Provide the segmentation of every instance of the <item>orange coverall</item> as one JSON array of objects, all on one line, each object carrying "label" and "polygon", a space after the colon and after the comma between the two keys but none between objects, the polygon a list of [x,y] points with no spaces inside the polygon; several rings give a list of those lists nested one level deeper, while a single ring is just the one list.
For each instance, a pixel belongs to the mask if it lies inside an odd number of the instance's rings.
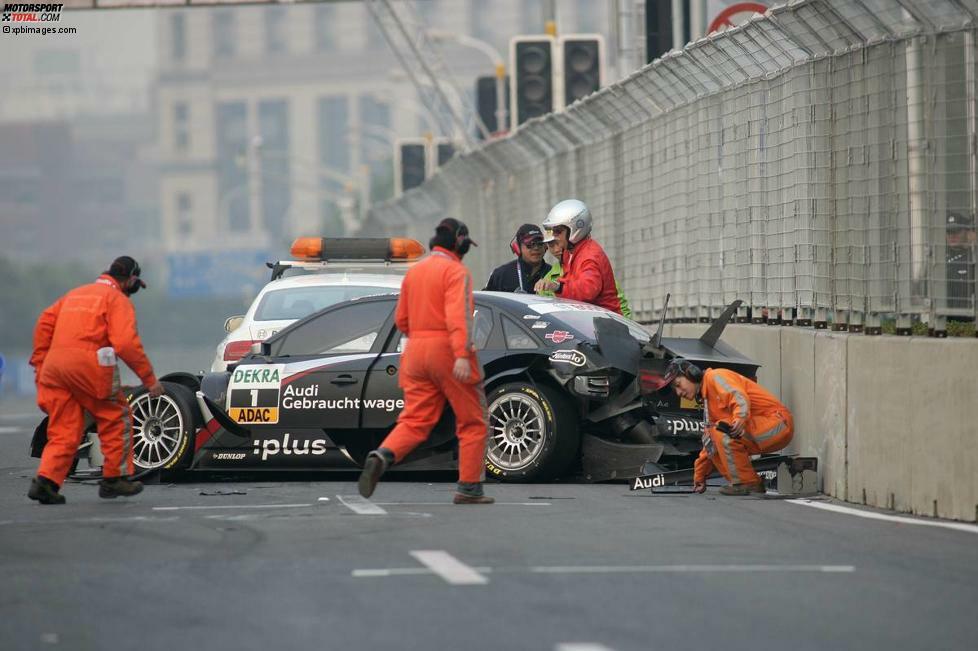
[{"label": "orange coverall", "polygon": [[[707,425],[703,437],[703,448],[695,463],[694,482],[703,483],[715,467],[731,484],[755,484],[761,481],[750,463],[750,455],[779,451],[790,443],[793,433],[793,421],[790,411],[768,391],[753,381],[729,369],[708,369],[704,373],[701,391]],[[722,420],[732,424],[735,419],[745,420],[744,432],[740,438],[732,438],[716,429],[715,425]]]},{"label": "orange coverall", "polygon": [[61,486],[69,471],[84,431],[84,410],[95,417],[104,459],[103,477],[110,478],[133,474],[130,408],[121,391],[118,366],[99,366],[96,350],[111,346],[118,357],[134,370],[147,387],[156,384],[156,378],[137,333],[134,307],[116,280],[108,275],[101,275],[96,281],[70,291],[44,311],[39,318],[34,333],[34,349],[30,362],[36,372],[38,406],[48,414],[47,443],[43,451],[38,474]]},{"label": "orange coverall", "polygon": [[[380,446],[393,452],[396,461],[400,461],[425,440],[440,417],[447,399],[455,415],[459,448],[459,483],[478,483],[484,480],[487,427],[486,405],[481,372],[472,339],[473,301],[471,275],[458,256],[444,248],[435,246],[430,255],[410,269],[403,280],[395,315],[396,326],[409,340],[402,356],[399,384],[405,394],[405,406],[399,415],[397,424]],[[457,381],[452,373],[455,359],[469,359],[470,374],[468,382]]]}]

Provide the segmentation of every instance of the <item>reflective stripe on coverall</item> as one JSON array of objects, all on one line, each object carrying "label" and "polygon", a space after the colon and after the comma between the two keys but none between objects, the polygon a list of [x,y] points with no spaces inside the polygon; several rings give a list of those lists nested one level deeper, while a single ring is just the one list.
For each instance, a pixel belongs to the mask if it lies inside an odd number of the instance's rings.
[{"label": "reflective stripe on coverall", "polygon": [[48,414],[47,443],[43,451],[38,474],[61,486],[68,474],[84,431],[84,410],[95,418],[104,459],[103,477],[110,478],[133,473],[130,408],[120,388],[118,366],[99,366],[96,350],[112,346],[117,357],[128,364],[148,387],[157,381],[137,333],[134,307],[116,280],[103,274],[95,282],[71,290],[41,314],[34,331],[34,348],[30,363],[35,367],[39,407]]},{"label": "reflective stripe on coverall", "polygon": [[[793,420],[790,411],[768,391],[755,382],[733,371],[726,369],[707,369],[704,374],[701,390],[707,424],[703,437],[703,448],[695,463],[694,482],[703,483],[715,467],[730,483],[754,484],[760,481],[750,462],[750,455],[775,452],[782,449],[790,443],[793,433]],[[732,438],[716,429],[715,424],[721,421],[731,423],[736,419],[746,420],[743,436],[738,439]]]},{"label": "reflective stripe on coverall", "polygon": [[[399,386],[404,390],[405,406],[399,415],[397,424],[380,446],[393,452],[396,461],[400,461],[427,439],[431,429],[439,419],[447,399],[455,415],[459,448],[459,482],[478,483],[484,480],[487,428],[486,404],[480,367],[471,338],[474,306],[470,273],[454,253],[436,246],[430,255],[410,269],[403,280],[395,315],[396,326],[408,339],[402,358]],[[468,382],[459,382],[452,374],[455,359],[469,359],[471,376]]]}]

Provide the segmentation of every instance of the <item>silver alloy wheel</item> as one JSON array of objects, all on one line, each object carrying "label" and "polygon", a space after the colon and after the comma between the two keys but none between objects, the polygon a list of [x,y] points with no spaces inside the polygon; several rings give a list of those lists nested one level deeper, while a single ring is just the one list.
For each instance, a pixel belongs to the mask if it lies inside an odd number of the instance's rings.
[{"label": "silver alloy wheel", "polygon": [[155,469],[163,466],[178,454],[184,429],[183,418],[178,405],[171,397],[165,394],[155,398],[144,393],[131,402],[131,410],[133,421],[133,447],[134,465],[141,469]]},{"label": "silver alloy wheel", "polygon": [[487,449],[488,459],[497,467],[504,470],[522,470],[540,455],[544,446],[545,422],[542,409],[537,401],[521,393],[505,393],[496,398],[489,406],[489,437]]}]

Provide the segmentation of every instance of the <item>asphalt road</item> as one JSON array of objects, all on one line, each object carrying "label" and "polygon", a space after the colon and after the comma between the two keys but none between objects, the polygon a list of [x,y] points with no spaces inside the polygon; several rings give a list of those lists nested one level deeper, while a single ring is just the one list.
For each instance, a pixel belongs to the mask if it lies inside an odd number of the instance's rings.
[{"label": "asphalt road", "polygon": [[67,484],[65,506],[39,506],[24,496],[37,462],[25,453],[35,418],[29,405],[0,403],[0,648],[96,650],[403,649],[522,649],[574,651],[688,649],[974,649],[978,634],[978,527],[955,529],[865,518],[784,500],[721,497],[712,488],[706,496],[630,493],[625,485],[489,485],[487,491],[500,501],[494,506],[452,506],[452,483],[383,482],[370,503],[359,500],[353,480],[339,475],[320,481],[254,480],[153,485],[135,499],[99,500],[95,485]]}]

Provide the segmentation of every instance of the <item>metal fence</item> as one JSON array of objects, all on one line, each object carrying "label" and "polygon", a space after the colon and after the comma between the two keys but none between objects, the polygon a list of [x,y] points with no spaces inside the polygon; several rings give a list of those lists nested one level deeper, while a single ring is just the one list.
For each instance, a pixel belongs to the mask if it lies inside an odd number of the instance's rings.
[{"label": "metal fence", "polygon": [[658,319],[666,294],[671,292],[668,319],[707,320],[736,298],[745,301],[740,315],[877,332],[882,320],[892,319],[903,329],[919,318],[940,332],[948,317],[975,317],[975,218],[978,207],[976,40],[978,33],[978,0],[800,0],[774,9],[742,26],[687,45],[561,112],[527,122],[510,136],[452,161],[424,185],[373,209],[365,229],[427,237],[441,216],[458,216],[469,224],[480,246],[469,264],[478,277],[509,258],[508,243],[520,222],[541,222],[554,202],[571,196],[587,202],[595,218],[594,237],[605,247],[639,321]]}]

